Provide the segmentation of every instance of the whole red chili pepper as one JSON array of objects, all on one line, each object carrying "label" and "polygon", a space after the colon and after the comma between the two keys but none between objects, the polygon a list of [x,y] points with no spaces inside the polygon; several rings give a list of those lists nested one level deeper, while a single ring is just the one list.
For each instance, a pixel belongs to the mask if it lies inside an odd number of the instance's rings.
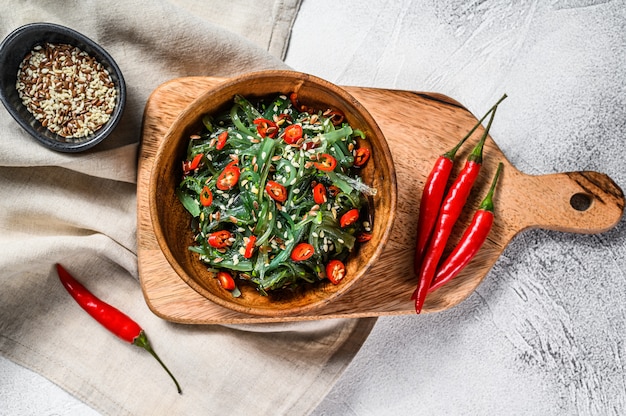
[{"label": "whole red chili pepper", "polygon": [[135,321],[119,310],[103,301],[91,293],[66,270],[60,264],[56,264],[57,272],[59,276],[60,280],[67,291],[86,312],[107,329],[123,340],[146,350],[155,358],[170,376],[175,383],[178,393],[183,394],[179,384],[173,375],[161,360],[152,348],[142,328]]},{"label": "whole red chili pepper", "polygon": [[482,165],[482,156],[484,144],[496,112],[497,108],[492,112],[487,126],[479,142],[468,157],[464,167],[450,188],[441,206],[439,214],[419,271],[417,288],[414,294],[416,313],[420,312],[433,279],[440,259],[444,250],[453,227],[461,213]]},{"label": "whole red chili pepper", "polygon": [[494,218],[494,210],[493,197],[495,189],[503,164],[499,163],[497,170],[488,193],[479,206],[473,218],[471,223],[465,231],[459,242],[452,252],[443,262],[438,269],[428,293],[432,292],[444,285],[458,275],[458,274],[473,258],[484,243],[491,229]]},{"label": "whole red chili pepper", "polygon": [[500,102],[506,98],[506,93],[475,125],[452,149],[440,156],[436,161],[426,181],[423,191],[420,203],[417,231],[417,245],[414,262],[414,268],[417,275],[419,272],[421,262],[437,218],[449,177],[452,170],[456,153],[463,144],[474,132],[482,123],[486,117],[496,109]]}]

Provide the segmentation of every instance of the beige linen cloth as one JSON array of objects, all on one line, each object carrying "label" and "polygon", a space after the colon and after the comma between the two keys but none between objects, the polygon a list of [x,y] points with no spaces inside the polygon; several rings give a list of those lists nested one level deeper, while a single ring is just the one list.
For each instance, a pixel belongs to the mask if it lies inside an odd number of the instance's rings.
[{"label": "beige linen cloth", "polygon": [[[70,155],[49,151],[30,138],[2,107],[0,114],[0,353],[12,360],[43,375],[101,413],[113,415],[296,415],[309,413],[326,394],[369,334],[375,320],[332,320],[294,324],[230,327],[213,325],[191,326],[168,323],[152,314],[145,303],[138,280],[136,250],[136,161],[142,114],[148,97],[161,83],[177,77],[193,75],[229,76],[253,70],[286,67],[282,61],[300,0],[164,1],[36,1],[4,2],[0,9],[0,36],[4,37],[14,29],[29,22],[46,21],[70,26],[97,41],[116,59],[124,74],[129,92],[124,118],[110,139],[89,153]],[[129,314],[143,326],[155,349],[181,383],[183,394],[178,395],[170,378],[148,353],[113,336],[79,308],[60,285],[53,264],[59,261],[94,293]]]}]

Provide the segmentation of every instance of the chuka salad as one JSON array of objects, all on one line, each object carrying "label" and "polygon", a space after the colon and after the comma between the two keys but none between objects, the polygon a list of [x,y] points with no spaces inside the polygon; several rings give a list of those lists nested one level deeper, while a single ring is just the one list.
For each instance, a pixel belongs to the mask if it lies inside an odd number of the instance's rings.
[{"label": "chuka salad", "polygon": [[333,110],[316,110],[300,105],[295,93],[289,96],[279,95],[270,101],[262,100],[253,103],[244,97],[235,95],[230,111],[203,117],[204,129],[190,138],[186,159],[182,164],[183,178],[177,191],[179,199],[193,217],[192,225],[196,244],[190,248],[215,274],[222,286],[237,296],[241,294],[235,282],[249,281],[263,296],[274,290],[295,287],[305,282],[314,283],[326,278],[337,285],[346,274],[345,261],[356,244],[368,241],[371,237],[371,219],[368,198],[377,191],[363,183],[358,174],[370,157],[369,148],[359,145],[365,135],[345,122],[343,114]]}]

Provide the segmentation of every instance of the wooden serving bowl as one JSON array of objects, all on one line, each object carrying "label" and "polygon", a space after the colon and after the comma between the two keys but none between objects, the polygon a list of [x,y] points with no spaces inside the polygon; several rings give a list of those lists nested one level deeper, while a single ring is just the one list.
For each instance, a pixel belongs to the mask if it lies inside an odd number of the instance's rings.
[{"label": "wooden serving bowl", "polygon": [[[291,71],[276,70],[251,73],[224,81],[195,100],[176,118],[163,140],[157,152],[150,178],[149,191],[149,209],[155,236],[165,257],[180,278],[196,291],[218,305],[248,314],[279,317],[296,315],[336,300],[366,273],[377,260],[387,240],[395,218],[397,194],[395,169],[387,142],[375,121],[365,108],[343,89],[324,80],[307,74]],[[232,106],[234,96],[238,94],[250,99],[286,94],[297,92],[300,101],[305,105],[321,109],[333,108],[343,112],[347,121],[352,127],[363,131],[368,139],[363,143],[371,148],[371,157],[361,175],[364,182],[378,190],[373,198],[374,218],[371,241],[358,246],[346,262],[347,275],[337,286],[326,280],[314,285],[305,286],[296,290],[282,290],[263,297],[251,286],[239,284],[242,295],[236,298],[228,291],[223,289],[205,264],[188,248],[194,244],[191,226],[191,216],[177,198],[175,191],[182,178],[182,162],[185,158],[190,135],[197,133],[202,129],[202,116],[208,113],[214,114]]]}]

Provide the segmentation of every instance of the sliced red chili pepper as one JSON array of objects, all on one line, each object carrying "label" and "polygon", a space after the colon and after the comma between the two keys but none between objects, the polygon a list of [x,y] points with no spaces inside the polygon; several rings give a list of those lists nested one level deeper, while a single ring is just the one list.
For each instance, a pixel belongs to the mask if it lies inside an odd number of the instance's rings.
[{"label": "sliced red chili pepper", "polygon": [[419,270],[417,287],[412,297],[415,301],[416,312],[420,313],[428,292],[436,273],[437,267],[453,228],[465,204],[482,165],[482,157],[484,144],[497,110],[494,109],[483,135],[468,157],[465,165],[448,191],[442,203],[432,234]]},{"label": "sliced red chili pepper", "polygon": [[328,193],[331,197],[335,197],[337,195],[341,192],[340,188],[334,185],[332,185],[328,187]]},{"label": "sliced red chili pepper", "polygon": [[361,147],[356,150],[354,157],[354,166],[360,167],[364,166],[369,159],[370,157],[370,150],[367,148]]},{"label": "sliced red chili pepper", "polygon": [[359,216],[359,211],[355,208],[353,208],[342,215],[340,219],[340,226],[343,228],[347,227],[353,224],[358,220]]},{"label": "sliced red chili pepper", "polygon": [[229,190],[233,188],[237,183],[240,175],[240,171],[238,165],[237,167],[237,162],[233,161],[226,166],[219,176],[216,183],[217,188],[221,190]]},{"label": "sliced red chili pepper", "polygon": [[257,238],[255,235],[251,235],[249,238],[245,248],[244,257],[244,258],[248,259],[252,257],[254,251],[255,245]]},{"label": "sliced red chili pepper", "polygon": [[489,190],[487,194],[481,203],[473,218],[471,223],[465,231],[458,244],[446,259],[443,261],[438,269],[428,293],[429,293],[441,287],[458,275],[476,254],[486,240],[492,226],[494,218],[494,211],[493,196],[495,189],[503,164],[499,163],[497,170]]},{"label": "sliced red chili pepper", "polygon": [[122,340],[144,349],[150,353],[159,363],[173,380],[175,384],[179,394],[183,394],[178,382],[170,371],[161,360],[153,349],[144,331],[139,324],[123,312],[92,294],[89,290],[78,281],[60,264],[56,264],[57,273],[62,284],[67,291],[74,299],[78,304],[84,310],[99,323]]},{"label": "sliced red chili pepper", "polygon": [[322,153],[317,156],[317,162],[314,162],[314,166],[318,169],[324,171],[333,171],[337,164],[337,160],[333,156],[326,153]]},{"label": "sliced red chili pepper", "polygon": [[229,132],[225,131],[219,134],[216,145],[216,149],[218,150],[222,150],[225,146],[228,138],[228,133]]},{"label": "sliced red chili pepper", "polygon": [[258,118],[253,121],[256,126],[258,134],[263,138],[267,137],[274,138],[278,133],[278,129],[277,125],[273,121],[263,118]]},{"label": "sliced red chili pepper", "polygon": [[285,128],[284,133],[284,141],[288,144],[295,144],[302,138],[303,132],[301,125],[297,124],[292,124]]},{"label": "sliced red chili pepper", "polygon": [[292,92],[289,97],[292,104],[295,109],[300,112],[304,112],[308,109],[307,108],[299,103],[298,95],[296,92]]},{"label": "sliced red chili pepper", "polygon": [[340,260],[334,259],[327,264],[326,269],[326,275],[329,280],[335,285],[339,283],[345,277],[346,273],[346,269],[344,264]]},{"label": "sliced red chili pepper", "polygon": [[303,261],[308,259],[313,256],[314,252],[314,248],[311,244],[305,243],[300,243],[295,246],[291,253],[291,259],[294,261]]},{"label": "sliced red chili pepper", "polygon": [[324,113],[324,115],[328,116],[330,119],[332,124],[336,126],[342,123],[344,119],[344,114],[337,110],[330,110]]},{"label": "sliced red chili pepper", "polygon": [[294,107],[297,109],[299,109],[299,104],[297,94],[298,93],[292,92],[289,97],[293,107]]},{"label": "sliced red chili pepper", "polygon": [[201,205],[206,207],[211,205],[213,200],[213,196],[211,191],[208,186],[204,186],[199,196],[199,198]]},{"label": "sliced red chili pepper", "polygon": [[220,249],[228,247],[232,244],[230,240],[233,236],[229,231],[225,230],[220,230],[211,233],[208,237],[208,244],[212,247]]},{"label": "sliced red chili pepper", "polygon": [[287,197],[287,192],[286,188],[282,185],[274,181],[267,181],[265,189],[268,195],[273,199],[281,203],[286,201]]},{"label": "sliced red chili pepper", "polygon": [[230,291],[234,290],[236,286],[233,278],[231,274],[225,271],[219,271],[217,274],[217,278],[222,288],[223,288]]},{"label": "sliced red chili pepper", "polygon": [[275,119],[278,125],[281,120],[285,120],[291,122],[292,120],[292,118],[290,114],[280,113],[282,114],[277,115]]},{"label": "sliced red chili pepper", "polygon": [[316,204],[322,204],[326,202],[327,201],[327,197],[326,196],[327,192],[325,186],[321,183],[319,183],[313,187],[313,198]]},{"label": "sliced red chili pepper", "polygon": [[359,233],[356,237],[357,241],[363,243],[371,240],[373,236],[371,233],[365,232],[361,232],[363,233]]},{"label": "sliced red chili pepper", "polygon": [[183,171],[184,173],[188,173],[198,168],[198,167],[203,156],[203,154],[198,154],[190,161],[184,161],[183,164]]}]

